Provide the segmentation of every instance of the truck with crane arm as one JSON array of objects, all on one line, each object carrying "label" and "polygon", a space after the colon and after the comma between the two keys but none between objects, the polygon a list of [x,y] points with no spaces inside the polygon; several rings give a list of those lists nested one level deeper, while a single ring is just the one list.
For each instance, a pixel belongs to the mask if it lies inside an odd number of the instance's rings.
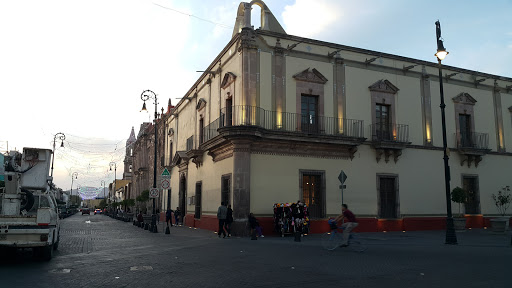
[{"label": "truck with crane arm", "polygon": [[0,188],[0,249],[32,248],[35,254],[39,255],[46,260],[51,260],[54,251],[58,248],[60,237],[59,212],[54,192],[48,182],[52,181],[49,171],[52,154],[52,150],[39,148],[23,148],[23,153],[11,150],[4,160],[5,172],[4,177],[5,187]]}]

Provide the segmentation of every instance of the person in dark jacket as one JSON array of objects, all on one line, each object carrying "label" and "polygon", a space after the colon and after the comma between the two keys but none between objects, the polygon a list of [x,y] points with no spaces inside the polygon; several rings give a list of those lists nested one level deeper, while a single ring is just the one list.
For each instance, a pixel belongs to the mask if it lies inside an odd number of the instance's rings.
[{"label": "person in dark jacket", "polygon": [[230,204],[227,208],[227,213],[225,225],[228,235],[228,237],[231,237],[231,227],[233,220],[233,211]]},{"label": "person in dark jacket", "polygon": [[166,220],[167,226],[169,226],[169,222],[171,222],[171,227],[172,225],[172,211],[169,207],[166,212]]},{"label": "person in dark jacket", "polygon": [[176,226],[178,226],[179,220],[180,218],[179,217],[181,213],[181,212],[179,208],[180,207],[176,207],[176,210],[174,211],[175,225]]},{"label": "person in dark jacket", "polygon": [[221,202],[221,206],[219,206],[217,214],[217,216],[219,223],[218,237],[220,238],[221,236],[222,233],[225,239],[226,236],[226,233],[224,229],[224,225],[226,220],[227,214],[227,208],[224,203],[225,202]]},{"label": "person in dark jacket", "polygon": [[249,223],[251,230],[251,235],[253,235],[254,231],[255,230],[256,230],[257,236],[263,238],[264,236],[262,233],[262,229],[260,225],[259,224],[258,220],[254,217],[253,213],[250,213],[249,216]]}]

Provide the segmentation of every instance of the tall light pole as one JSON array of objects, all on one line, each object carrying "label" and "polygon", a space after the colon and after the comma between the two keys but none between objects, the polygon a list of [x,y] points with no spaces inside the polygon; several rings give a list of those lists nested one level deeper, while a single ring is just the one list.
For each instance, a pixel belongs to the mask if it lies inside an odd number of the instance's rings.
[{"label": "tall light pole", "polygon": [[439,73],[440,93],[441,104],[440,104],[442,120],[443,147],[444,155],[445,185],[446,202],[447,208],[446,229],[446,233],[445,244],[457,245],[457,238],[455,232],[451,208],[450,187],[450,173],[449,160],[447,148],[446,122],[445,117],[445,107],[443,87],[442,66],[441,61],[449,54],[444,47],[443,42],[441,35],[440,21],[435,21],[436,28],[437,52],[435,55],[438,60]]},{"label": "tall light pole", "polygon": [[71,181],[70,197],[71,203],[73,202],[72,199],[73,201],[72,197],[72,193],[73,181],[75,179],[77,179],[78,174],[77,172],[73,172],[71,176],[72,183]]},{"label": "tall light pole", "polygon": [[[154,100],[155,107],[154,120],[154,169],[153,188],[156,188],[157,162],[157,115],[158,117],[157,110],[157,106],[158,102],[157,100],[157,96],[152,90],[146,90],[141,93],[141,98],[144,102],[141,111],[147,111],[145,101],[149,100],[150,98]],[[155,202],[155,198],[153,198],[152,205],[152,220],[151,227],[150,231],[156,233],[157,233],[156,219]]]},{"label": "tall light pole", "polygon": [[105,198],[105,182],[106,181],[102,180],[101,179],[100,186],[103,186],[103,198]]},{"label": "tall light pole", "polygon": [[115,199],[116,188],[117,174],[117,166],[116,162],[111,162],[109,163],[110,169],[110,171],[112,171],[112,167],[114,167],[115,174],[114,183],[113,195],[114,203],[116,202]]},{"label": "tall light pole", "polygon": [[54,183],[53,182],[53,171],[54,167],[55,149],[55,143],[57,138],[59,138],[61,141],[61,146],[59,147],[64,147],[63,141],[65,140],[65,135],[62,133],[60,132],[54,135],[53,146],[53,153],[51,167],[51,180],[50,184]]}]

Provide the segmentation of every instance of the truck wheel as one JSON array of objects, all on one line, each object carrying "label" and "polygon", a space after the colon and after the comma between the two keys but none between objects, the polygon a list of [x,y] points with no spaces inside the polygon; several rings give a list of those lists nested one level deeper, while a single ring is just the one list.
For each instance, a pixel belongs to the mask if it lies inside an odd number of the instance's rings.
[{"label": "truck wheel", "polygon": [[52,259],[53,253],[54,248],[53,250],[54,245],[47,245],[49,246],[42,247],[41,250],[42,254],[41,252],[42,259],[46,261],[50,261]]}]

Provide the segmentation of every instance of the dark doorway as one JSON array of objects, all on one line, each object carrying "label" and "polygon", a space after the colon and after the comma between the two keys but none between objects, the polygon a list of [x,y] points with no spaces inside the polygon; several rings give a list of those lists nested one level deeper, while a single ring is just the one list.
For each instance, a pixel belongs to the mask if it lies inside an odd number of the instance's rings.
[{"label": "dark doorway", "polygon": [[230,201],[231,181],[231,175],[223,175],[221,179],[221,200],[226,206],[230,204],[231,204]]},{"label": "dark doorway", "polygon": [[303,174],[302,179],[302,198],[304,202],[308,207],[309,213],[312,218],[324,218],[324,205],[322,189],[321,176],[320,174]]},{"label": "dark doorway", "polygon": [[196,219],[200,219],[201,215],[201,210],[202,194],[202,182],[198,182],[196,183],[195,200],[195,217]]},{"label": "dark doorway", "polygon": [[184,218],[186,214],[186,197],[187,193],[186,192],[187,184],[186,177],[181,175],[179,189],[180,189],[179,194],[179,206],[181,213],[182,221],[184,224]]},{"label": "dark doorway", "polygon": [[465,114],[459,114],[459,123],[460,135],[461,147],[473,147],[473,143],[471,135],[471,115]]},{"label": "dark doorway", "polygon": [[204,128],[204,118],[200,118],[199,125],[199,144],[202,144],[203,143],[205,138],[204,131],[205,131]]},{"label": "dark doorway", "polygon": [[225,125],[228,126],[232,126],[233,122],[232,124],[233,113],[232,100],[231,98],[227,99],[226,100],[226,121]]},{"label": "dark doorway", "polygon": [[467,191],[468,196],[467,201],[465,204],[465,213],[468,214],[480,214],[479,190],[478,187],[478,178],[475,176],[464,176],[463,179],[463,189]]},{"label": "dark doorway", "polygon": [[391,132],[390,109],[390,105],[378,104],[376,104],[376,111],[375,135],[377,138],[377,140],[391,140]]},{"label": "dark doorway", "polygon": [[385,177],[380,176],[379,179],[379,218],[383,218],[388,219],[398,218],[398,207],[396,185],[396,177]]},{"label": "dark doorway", "polygon": [[301,95],[301,131],[308,133],[318,133],[318,96],[308,95]]}]

